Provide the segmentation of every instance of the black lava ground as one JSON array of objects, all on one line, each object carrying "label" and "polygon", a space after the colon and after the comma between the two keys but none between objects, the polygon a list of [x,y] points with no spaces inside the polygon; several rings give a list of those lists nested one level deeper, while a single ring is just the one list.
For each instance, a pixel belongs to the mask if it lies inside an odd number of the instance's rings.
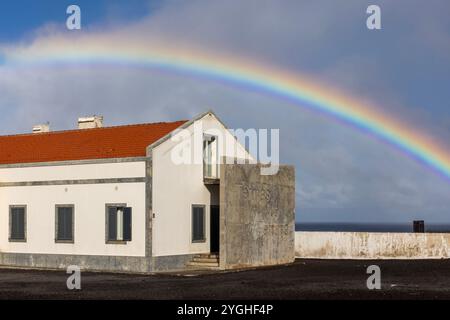
[{"label": "black lava ground", "polygon": [[[289,265],[234,272],[212,272],[204,274],[189,272],[177,274],[138,275],[106,273],[82,272],[82,289],[78,291],[69,291],[66,286],[67,274],[63,271],[40,271],[32,270],[0,269],[0,299],[171,299],[222,299],[296,299],[450,299],[450,260],[379,260],[375,261],[347,260],[316,260],[300,259]],[[381,268],[381,290],[368,290],[366,284],[367,277],[366,270],[367,266],[375,264]]]}]

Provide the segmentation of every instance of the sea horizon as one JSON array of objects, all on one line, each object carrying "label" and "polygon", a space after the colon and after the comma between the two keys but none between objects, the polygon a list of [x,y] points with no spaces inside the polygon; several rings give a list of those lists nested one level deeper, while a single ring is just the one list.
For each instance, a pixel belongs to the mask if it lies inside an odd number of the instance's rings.
[{"label": "sea horizon", "polygon": [[[346,222],[295,222],[295,231],[320,231],[355,232],[402,232],[404,233],[413,232],[413,223],[369,223],[360,222],[362,223]],[[450,223],[425,223],[425,232],[439,233],[440,232],[445,233],[450,232]]]}]

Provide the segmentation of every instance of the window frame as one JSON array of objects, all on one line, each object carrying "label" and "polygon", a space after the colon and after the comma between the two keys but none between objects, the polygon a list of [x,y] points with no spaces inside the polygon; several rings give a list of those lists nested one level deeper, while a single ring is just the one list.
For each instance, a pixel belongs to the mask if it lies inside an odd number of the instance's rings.
[{"label": "window frame", "polygon": [[[206,230],[206,214],[207,216],[206,209],[206,205],[200,204],[192,204],[191,207],[191,243],[204,243],[207,241]],[[203,239],[200,239],[194,240],[194,208],[202,208],[203,210]]]},{"label": "window frame", "polygon": [[[109,210],[107,210],[111,207],[119,207],[126,208],[128,207],[127,203],[108,203],[106,204],[105,205],[105,243],[108,244],[121,244],[125,245],[129,242],[131,242],[132,241],[124,240],[110,240],[109,237]],[[132,231],[132,226],[131,228],[131,233]]]},{"label": "window frame", "polygon": [[[204,133],[203,136],[202,151],[203,173],[203,177],[207,179],[217,179],[219,176],[219,137],[215,135],[209,134]],[[209,165],[205,156],[205,144],[207,142],[210,153],[211,158],[209,159],[211,163]],[[213,157],[214,152],[209,142],[215,143],[215,157]],[[211,173],[207,176],[207,171],[208,167],[211,171]],[[215,171],[215,175],[212,175],[213,170]],[[214,170],[213,169],[214,166]]]},{"label": "window frame", "polygon": [[[9,236],[8,238],[9,242],[27,242],[27,205],[9,205]],[[14,209],[15,208],[23,208],[24,210],[24,238],[22,239],[16,239],[12,238],[12,209]]]},{"label": "window frame", "polygon": [[[66,243],[70,244],[71,243],[73,244],[75,241],[75,205],[73,204],[56,204],[55,207],[55,243]],[[59,232],[58,225],[59,227],[58,220],[58,209],[60,208],[71,208],[72,210],[72,238],[73,239],[69,240],[58,239],[58,230]]]}]

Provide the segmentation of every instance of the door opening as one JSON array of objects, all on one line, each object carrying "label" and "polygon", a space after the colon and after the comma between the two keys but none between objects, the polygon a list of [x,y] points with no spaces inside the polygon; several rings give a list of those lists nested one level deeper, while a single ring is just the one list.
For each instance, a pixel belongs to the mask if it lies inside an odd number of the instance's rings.
[{"label": "door opening", "polygon": [[210,252],[213,253],[219,253],[220,233],[220,210],[218,205],[212,205],[210,208]]}]

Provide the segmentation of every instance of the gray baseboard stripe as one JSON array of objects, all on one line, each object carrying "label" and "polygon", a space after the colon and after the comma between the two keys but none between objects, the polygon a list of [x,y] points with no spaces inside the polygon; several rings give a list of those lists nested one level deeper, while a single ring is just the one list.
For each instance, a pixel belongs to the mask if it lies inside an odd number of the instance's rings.
[{"label": "gray baseboard stripe", "polygon": [[178,271],[186,269],[186,263],[192,260],[194,254],[152,257],[154,258],[130,256],[113,256],[91,255],[44,254],[12,253],[0,253],[0,266],[8,267],[46,269],[61,269],[65,270],[69,265],[75,265],[80,267],[82,271],[122,272],[129,273],[146,273],[170,271]]},{"label": "gray baseboard stripe", "polygon": [[78,265],[82,270],[95,271],[116,272],[147,273],[147,261],[149,260],[144,257],[126,256],[108,256],[86,255],[45,254],[9,253],[0,253],[0,265],[2,266],[28,268],[47,269],[65,269],[71,265]]},{"label": "gray baseboard stripe", "polygon": [[192,260],[195,254],[185,254],[181,255],[162,256],[152,257],[152,269],[154,272],[173,271],[177,271],[186,270],[186,264]]},{"label": "gray baseboard stripe", "polygon": [[90,179],[68,180],[60,180],[38,181],[34,181],[12,182],[4,182],[0,183],[0,187],[11,187],[34,186],[39,186],[62,185],[70,185],[93,184],[107,184],[130,183],[140,183],[146,182],[146,177],[132,177],[130,178],[117,178],[95,179]]}]

